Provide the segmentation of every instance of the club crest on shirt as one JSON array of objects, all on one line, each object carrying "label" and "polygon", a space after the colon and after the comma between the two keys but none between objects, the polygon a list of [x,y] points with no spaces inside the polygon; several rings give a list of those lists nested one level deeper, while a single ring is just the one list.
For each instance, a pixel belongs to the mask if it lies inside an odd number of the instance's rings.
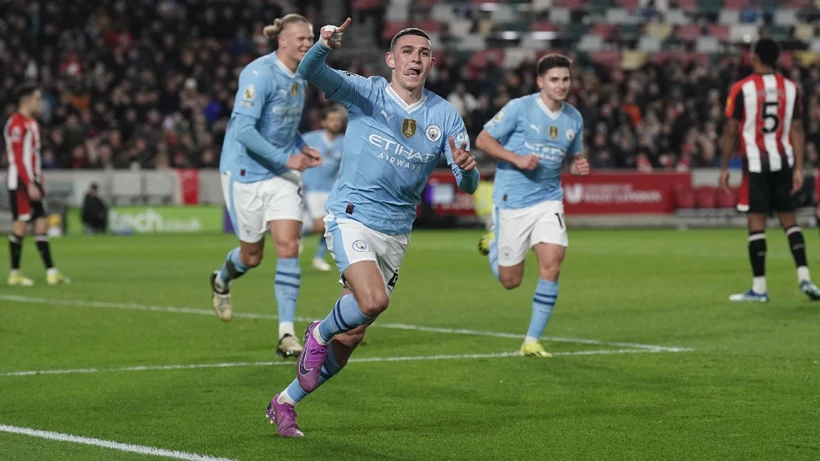
[{"label": "club crest on shirt", "polygon": [[298,93],[298,85],[297,83],[293,83],[291,89],[291,96],[296,96]]},{"label": "club crest on shirt", "polygon": [[567,129],[566,134],[567,139],[571,141],[574,139],[575,135],[575,131],[572,129]]},{"label": "club crest on shirt", "polygon": [[555,139],[558,137],[558,130],[557,126],[553,126],[555,125],[549,127],[549,134],[550,138],[554,140]]},{"label": "club crest on shirt", "polygon": [[417,123],[416,125],[416,120],[412,119],[404,119],[402,125],[402,134],[408,139],[415,135],[416,131]]},{"label": "club crest on shirt", "polygon": [[244,99],[249,101],[253,99],[255,96],[255,89],[253,84],[250,84],[245,88],[244,93]]},{"label": "club crest on shirt", "polygon": [[425,133],[428,140],[432,142],[436,142],[440,140],[442,135],[442,131],[440,127],[434,124],[427,126]]}]

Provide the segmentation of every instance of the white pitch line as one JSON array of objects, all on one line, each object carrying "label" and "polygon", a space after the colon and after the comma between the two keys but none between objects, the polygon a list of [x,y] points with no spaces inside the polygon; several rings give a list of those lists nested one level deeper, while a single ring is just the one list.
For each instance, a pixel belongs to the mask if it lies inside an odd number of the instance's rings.
[{"label": "white pitch line", "polygon": [[[128,371],[196,370],[204,368],[270,367],[285,366],[294,366],[293,362],[278,361],[280,362],[237,362],[215,363],[197,363],[185,365],[143,365],[131,367],[109,368],[78,368],[59,370],[44,370],[12,371],[0,373],[0,377],[17,376],[62,375],[89,373],[110,373]],[[467,354],[427,355],[384,357],[354,357],[349,361],[366,363],[381,362],[414,362],[424,360],[454,360],[487,359],[510,357],[521,357],[521,352],[499,352],[492,354]],[[552,355],[556,357],[564,357],[576,355],[605,355],[628,354],[648,354],[666,352],[670,351],[643,349],[603,349],[599,350],[560,352],[553,352]]]},{"label": "white pitch line", "polygon": [[[51,305],[107,308],[190,314],[213,316],[213,312],[209,310],[181,307],[93,301],[45,298],[13,295],[0,295],[0,300]],[[464,329],[458,329],[396,323],[383,323],[375,322],[373,326],[383,328],[449,334],[486,336],[493,337],[523,339],[523,335],[511,333]],[[620,342],[605,341],[592,339],[553,337],[544,337],[545,340],[550,341],[645,349],[651,351],[676,352],[687,352],[693,349],[676,347]],[[234,312],[233,316],[239,318],[274,320],[278,319],[277,315],[241,312]],[[296,321],[313,321],[315,318],[296,317]]]},{"label": "white pitch line", "polygon": [[50,440],[96,446],[126,452],[184,460],[193,461],[234,461],[228,458],[221,458],[173,450],[164,449],[140,445],[136,445],[74,435],[14,426],[0,424],[0,432],[3,432],[40,438]]},{"label": "white pitch line", "polygon": [[[112,368],[89,368],[21,371],[4,372],[0,373],[0,377],[9,377],[70,374],[83,374],[111,372],[156,371],[222,368],[249,367],[294,366],[294,362],[280,361],[263,361],[261,362],[232,362],[208,364],[189,364],[167,365],[139,366]],[[365,357],[361,358],[351,358],[349,362],[373,363],[378,362],[457,360],[495,358],[521,357],[520,352],[504,352],[500,353],[476,354],[460,354],[421,356]],[[619,354],[656,353],[671,352],[664,350],[634,349],[606,349],[604,350],[594,350],[559,352],[551,353],[555,356],[615,355]]]}]

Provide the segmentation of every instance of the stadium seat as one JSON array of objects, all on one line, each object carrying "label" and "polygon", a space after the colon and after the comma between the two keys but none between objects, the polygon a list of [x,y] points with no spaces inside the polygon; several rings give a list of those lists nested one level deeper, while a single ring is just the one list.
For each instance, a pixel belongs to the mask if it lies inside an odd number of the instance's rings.
[{"label": "stadium seat", "polygon": [[714,187],[703,186],[695,188],[695,196],[698,209],[712,209],[716,208],[717,200],[717,189]]},{"label": "stadium seat", "polygon": [[716,194],[717,196],[717,207],[723,209],[731,209],[736,207],[737,203],[737,198],[734,192],[730,192],[728,193],[722,189],[718,189]]},{"label": "stadium seat", "polygon": [[721,41],[728,41],[732,43],[749,43],[757,39],[758,35],[758,28],[756,25],[744,24],[738,24],[730,27],[729,30],[728,37]]},{"label": "stadium seat", "polygon": [[724,9],[720,11],[718,19],[718,23],[726,25],[732,25],[740,23],[740,11],[736,9]]},{"label": "stadium seat", "polygon": [[611,68],[617,65],[621,62],[621,52],[617,50],[610,50],[606,51],[600,51],[589,54],[592,61],[597,63],[605,67]]},{"label": "stadium seat", "polygon": [[636,23],[637,17],[629,13],[626,9],[620,8],[609,8],[606,12],[605,17],[607,23],[612,24],[620,24],[620,25]]},{"label": "stadium seat", "polygon": [[[710,24],[707,29],[708,31],[708,35],[717,38],[721,42],[728,42],[730,39],[730,27],[722,24]],[[736,25],[731,27],[733,29],[740,26]],[[756,26],[755,31],[756,33]]]},{"label": "stadium seat", "polygon": [[680,39],[686,42],[694,42],[703,35],[701,26],[694,24],[687,24],[685,25],[679,26],[675,35]]},{"label": "stadium seat", "polygon": [[671,9],[666,13],[665,18],[666,22],[672,25],[681,25],[690,24],[691,22],[690,18],[687,15],[684,10],[680,9]]},{"label": "stadium seat", "polygon": [[550,21],[559,24],[567,24],[571,22],[571,13],[569,9],[565,8],[557,7],[550,10],[549,17]]},{"label": "stadium seat", "polygon": [[690,210],[696,208],[696,202],[694,189],[690,187],[680,187],[675,189],[675,201],[676,209]]},{"label": "stadium seat", "polygon": [[699,52],[706,53],[718,53],[722,50],[720,42],[718,38],[713,36],[703,36],[697,38],[695,45],[695,49]]},{"label": "stadium seat", "polygon": [[604,47],[604,40],[602,36],[590,34],[587,34],[582,36],[576,48],[580,51],[587,52],[596,52],[602,50]]},{"label": "stadium seat", "polygon": [[646,35],[663,40],[669,38],[672,34],[674,30],[673,24],[658,22],[652,22],[647,24],[644,31]]},{"label": "stadium seat", "polygon": [[624,70],[636,70],[642,67],[647,61],[647,53],[642,51],[630,50],[625,50],[622,55],[622,59],[620,67]]},{"label": "stadium seat", "polygon": [[662,48],[663,40],[659,38],[646,35],[640,37],[638,42],[637,49],[644,52],[659,52]]},{"label": "stadium seat", "polygon": [[554,7],[554,3],[553,0],[533,0],[531,7],[532,11],[538,13],[550,11],[551,18],[554,13],[556,9],[561,9],[566,10],[566,8]]},{"label": "stadium seat", "polygon": [[450,23],[458,19],[451,5],[442,4],[432,5],[430,16],[439,20],[446,23]]},{"label": "stadium seat", "polygon": [[724,0],[723,8],[726,10],[730,10],[741,11],[748,6],[751,2],[751,0]]},{"label": "stadium seat", "polygon": [[780,9],[774,12],[774,16],[773,20],[774,24],[782,26],[793,26],[799,23],[796,10]]}]

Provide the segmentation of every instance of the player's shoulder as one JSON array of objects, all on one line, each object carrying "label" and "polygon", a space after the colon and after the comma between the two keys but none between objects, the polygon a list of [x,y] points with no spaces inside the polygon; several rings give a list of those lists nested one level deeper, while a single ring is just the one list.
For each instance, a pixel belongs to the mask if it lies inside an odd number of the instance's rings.
[{"label": "player's shoulder", "polygon": [[240,73],[240,78],[252,79],[260,81],[269,79],[275,77],[274,67],[273,65],[275,57],[271,54],[264,55],[257,58],[245,66]]},{"label": "player's shoulder", "polygon": [[563,106],[563,110],[566,115],[571,118],[579,121],[583,121],[583,117],[581,113],[577,108],[570,104],[564,101]]},{"label": "player's shoulder", "polygon": [[307,132],[302,135],[302,137],[304,140],[316,138],[322,135],[323,130],[319,129],[320,130],[315,130]]},{"label": "player's shoulder", "polygon": [[759,75],[754,73],[744,78],[734,82],[730,87],[730,95],[736,94],[742,91],[743,86],[750,82],[756,81],[759,77]]},{"label": "player's shoulder", "polygon": [[25,127],[26,123],[28,119],[19,113],[15,112],[10,116],[6,122],[6,128],[8,129],[12,127]]}]

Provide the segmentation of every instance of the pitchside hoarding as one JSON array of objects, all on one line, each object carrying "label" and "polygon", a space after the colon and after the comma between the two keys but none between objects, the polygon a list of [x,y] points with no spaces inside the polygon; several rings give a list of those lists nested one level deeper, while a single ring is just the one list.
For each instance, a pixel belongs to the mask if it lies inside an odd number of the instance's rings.
[{"label": "pitchside hoarding", "polygon": [[[562,179],[565,196],[564,200],[565,210],[568,215],[660,214],[673,214],[675,210],[675,190],[679,187],[690,187],[692,183],[692,173],[651,173],[623,172],[604,173],[595,172],[585,177],[564,175]],[[435,171],[426,187],[422,200],[436,216],[473,216],[475,212],[472,197],[458,189],[451,171]]]}]

